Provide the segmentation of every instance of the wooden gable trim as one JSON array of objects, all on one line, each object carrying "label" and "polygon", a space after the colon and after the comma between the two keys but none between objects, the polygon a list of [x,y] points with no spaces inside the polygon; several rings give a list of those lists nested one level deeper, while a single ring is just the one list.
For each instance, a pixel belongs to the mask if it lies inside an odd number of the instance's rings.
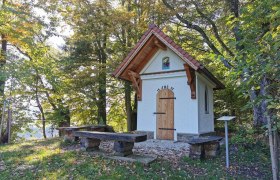
[{"label": "wooden gable trim", "polygon": [[128,74],[132,83],[132,85],[137,95],[137,100],[140,101],[142,100],[142,80],[139,74],[130,70],[128,70]]},{"label": "wooden gable trim", "polygon": [[195,70],[188,65],[189,64],[184,64],[185,72],[186,70],[187,79],[188,79],[187,83],[190,87],[191,93],[191,99],[196,99],[196,79]]},{"label": "wooden gable trim", "polygon": [[155,46],[156,46],[161,49],[165,51],[166,49],[167,51],[167,46],[157,39],[155,39],[154,42]]},{"label": "wooden gable trim", "polygon": [[148,33],[145,37],[144,36],[142,41],[140,40],[136,46],[132,51],[130,55],[130,52],[129,55],[127,57],[128,59],[124,61],[124,64],[121,64],[119,69],[117,69],[117,71],[115,75],[115,77],[119,77],[127,67],[134,58],[146,43],[150,38],[152,34],[153,36],[152,30],[148,30],[150,31]]},{"label": "wooden gable trim", "polygon": [[[193,69],[198,70],[198,69],[200,65],[195,59],[196,62],[195,63],[190,60],[190,59],[194,59],[179,46],[172,40],[167,36],[165,34],[165,38],[164,38],[160,35],[159,34],[154,32],[153,34],[164,44],[169,48],[176,54],[184,61],[190,65]],[[166,37],[168,37],[167,41],[166,38]]]},{"label": "wooden gable trim", "polygon": [[[144,34],[135,46],[126,57],[124,60],[116,69],[112,74],[115,77],[126,80],[130,81],[127,70],[131,70],[138,73],[139,73],[144,66],[142,66],[146,63],[137,64],[135,66],[130,64],[137,58],[136,62],[142,61],[141,57],[140,60],[136,57],[139,53],[145,44],[149,42],[155,47],[151,49],[153,50],[152,51],[160,49],[170,48],[176,54],[183,60],[193,69],[208,76],[210,80],[214,82],[216,84],[216,88],[214,89],[224,89],[225,87],[217,78],[204,67],[203,67],[201,63],[196,60],[185,51],[178,45],[168,36],[162,32],[162,30],[157,27],[157,26],[153,24],[149,26],[149,28]],[[147,56],[149,56],[153,55],[153,53],[149,53],[146,57],[144,60],[148,59]],[[153,39],[152,44],[149,40]],[[155,36],[156,38],[152,37]]]},{"label": "wooden gable trim", "polygon": [[182,72],[186,70],[184,69],[179,69],[181,70],[176,70],[166,71],[162,71],[147,73],[143,73],[140,75],[150,75],[163,74],[171,73]]}]

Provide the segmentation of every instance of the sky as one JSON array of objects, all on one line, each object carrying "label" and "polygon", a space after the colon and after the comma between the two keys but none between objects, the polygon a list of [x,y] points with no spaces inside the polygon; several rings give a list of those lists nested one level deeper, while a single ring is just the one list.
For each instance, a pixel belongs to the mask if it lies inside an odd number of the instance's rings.
[{"label": "sky", "polygon": [[[60,36],[53,36],[48,39],[47,42],[48,45],[53,47],[57,49],[59,49],[66,44],[64,39],[71,36],[73,34],[73,30],[72,32],[71,27],[64,22],[60,22],[60,24],[56,29],[56,33]],[[40,8],[34,8],[34,13],[38,16],[42,18],[45,22],[45,23],[49,23],[50,21],[50,20],[47,13],[42,9]]]}]

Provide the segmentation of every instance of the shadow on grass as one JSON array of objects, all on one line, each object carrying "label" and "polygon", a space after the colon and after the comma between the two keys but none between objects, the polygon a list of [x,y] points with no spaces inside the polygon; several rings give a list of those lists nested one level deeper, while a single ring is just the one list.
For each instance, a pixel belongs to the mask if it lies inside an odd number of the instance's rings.
[{"label": "shadow on grass", "polygon": [[230,178],[253,179],[271,179],[270,165],[270,161],[268,153],[268,147],[258,144],[253,145],[248,148],[239,147],[238,149],[234,144],[230,144],[230,167],[228,170],[225,166],[225,148],[226,147],[222,146],[221,153],[218,157],[209,159],[201,160],[193,159],[186,157],[183,160],[185,164],[184,166],[189,166],[186,170],[188,172],[194,174],[198,177],[203,178],[207,173],[207,177],[211,178],[220,177]]}]

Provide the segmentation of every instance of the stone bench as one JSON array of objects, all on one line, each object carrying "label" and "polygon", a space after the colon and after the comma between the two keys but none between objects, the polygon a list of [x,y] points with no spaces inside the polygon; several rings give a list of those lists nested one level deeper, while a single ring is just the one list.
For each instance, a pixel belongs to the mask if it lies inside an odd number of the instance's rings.
[{"label": "stone bench", "polygon": [[85,126],[80,126],[62,127],[55,128],[58,130],[64,135],[64,141],[72,142],[77,141],[78,141],[79,138],[74,136],[73,132],[83,130],[92,131],[109,132],[114,132],[112,127],[111,126],[103,125],[87,125]]},{"label": "stone bench", "polygon": [[132,150],[135,142],[139,142],[146,141],[147,139],[147,135],[139,134],[132,134],[120,133],[100,132],[79,131],[75,131],[73,136],[77,136],[81,138],[81,146],[85,148],[87,151],[94,150],[98,150],[101,140],[114,140],[114,147],[115,155],[120,156],[127,156],[133,154]]},{"label": "stone bench", "polygon": [[214,136],[204,136],[206,137],[201,137],[193,139],[187,142],[192,146],[190,146],[190,150],[189,157],[194,158],[200,159],[204,159],[206,157],[213,157],[217,156],[220,152],[220,145],[219,141],[223,139],[222,137]]}]

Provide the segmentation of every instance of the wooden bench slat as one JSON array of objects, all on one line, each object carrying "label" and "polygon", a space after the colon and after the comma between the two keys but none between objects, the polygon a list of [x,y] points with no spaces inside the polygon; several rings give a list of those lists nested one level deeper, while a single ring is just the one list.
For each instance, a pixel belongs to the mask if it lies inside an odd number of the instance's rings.
[{"label": "wooden bench slat", "polygon": [[113,140],[117,141],[134,142],[139,142],[146,141],[147,139],[147,135],[139,134],[131,134],[119,133],[101,132],[82,131],[75,131],[74,134],[74,136],[90,138],[94,138],[102,140]]}]

